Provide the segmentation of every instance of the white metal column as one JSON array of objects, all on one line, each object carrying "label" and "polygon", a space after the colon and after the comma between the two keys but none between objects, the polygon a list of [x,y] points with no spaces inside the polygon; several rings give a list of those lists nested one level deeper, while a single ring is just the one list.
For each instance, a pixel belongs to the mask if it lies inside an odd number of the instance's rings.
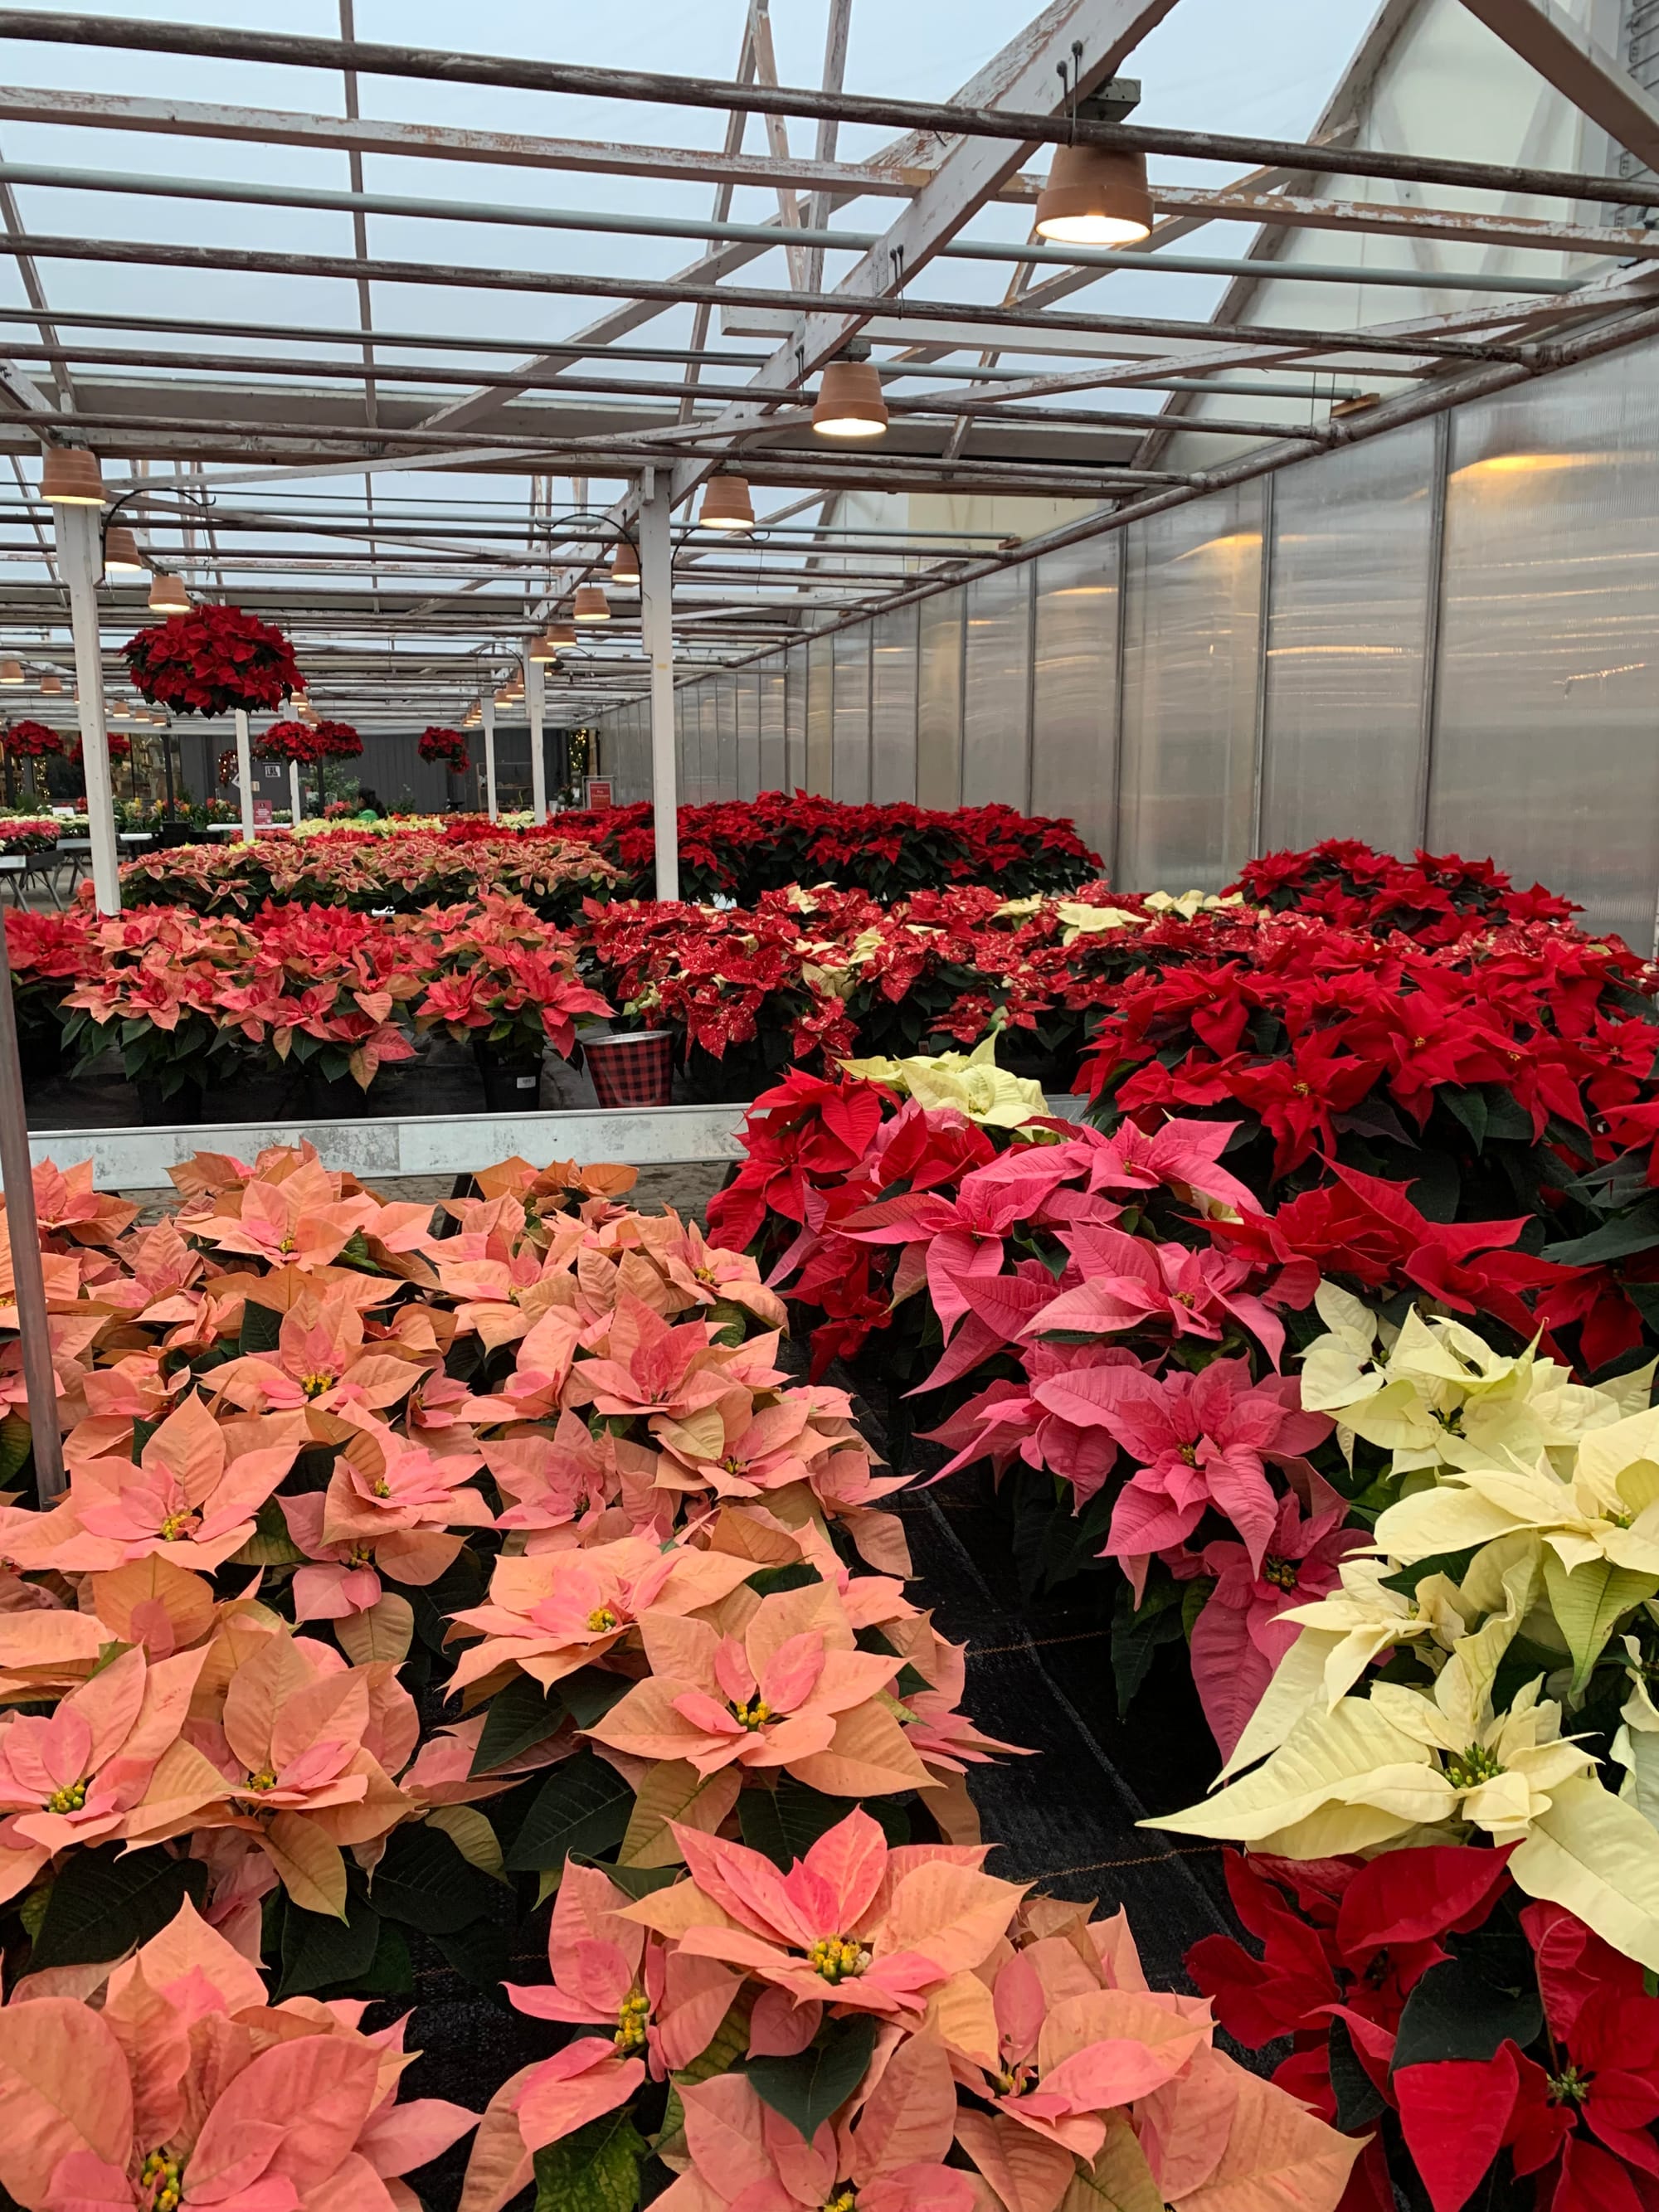
[{"label": "white metal column", "polygon": [[548,817],[547,781],[544,748],[544,669],[542,663],[533,660],[526,651],[522,662],[529,729],[532,810],[535,823],[544,823]]},{"label": "white metal column", "polygon": [[82,745],[94,897],[99,913],[108,915],[120,911],[118,867],[95,588],[101,572],[100,514],[91,506],[58,505],[52,511],[63,573],[69,589],[78,697],[78,722]]},{"label": "white metal column", "polygon": [[241,842],[252,842],[255,836],[253,811],[252,769],[248,714],[246,709],[234,709],[236,738],[237,773],[240,804]]},{"label": "white metal column", "polygon": [[485,795],[488,817],[492,823],[498,819],[495,732],[495,702],[492,695],[484,698],[482,708],[485,753]]},{"label": "white metal column", "polygon": [[298,762],[291,759],[289,764],[290,808],[292,823],[297,825],[302,817],[302,798]]},{"label": "white metal column", "polygon": [[656,897],[675,902],[680,897],[678,851],[678,801],[672,592],[671,477],[665,470],[647,471],[639,510],[639,560],[641,573],[643,648],[650,665],[652,788],[654,817]]}]

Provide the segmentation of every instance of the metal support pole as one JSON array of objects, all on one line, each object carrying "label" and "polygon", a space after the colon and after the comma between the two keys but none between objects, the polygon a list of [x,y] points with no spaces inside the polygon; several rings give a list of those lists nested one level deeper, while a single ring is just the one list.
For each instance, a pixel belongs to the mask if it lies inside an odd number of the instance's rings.
[{"label": "metal support pole", "polygon": [[290,759],[289,770],[291,821],[296,826],[302,818],[302,793],[298,762]]},{"label": "metal support pole", "polygon": [[79,708],[78,712],[95,904],[100,915],[120,911],[118,867],[95,587],[103,568],[99,513],[89,506],[65,505],[54,508],[54,522],[62,572],[69,589]]},{"label": "metal support pole", "polygon": [[178,807],[173,750],[173,738],[171,726],[163,730],[161,739],[167,819],[172,822],[177,819]]},{"label": "metal support pole", "polygon": [[487,696],[483,702],[482,711],[485,752],[485,798],[488,817],[494,823],[498,818],[495,730],[495,708],[493,696]]},{"label": "metal support pole", "polygon": [[529,730],[532,808],[534,821],[540,825],[548,820],[547,781],[544,747],[544,670],[542,663],[532,659],[527,652],[522,660]]},{"label": "metal support pole", "polygon": [[3,923],[0,921],[0,1182],[6,1200],[5,1224],[12,1261],[15,1301],[19,1313],[23,1368],[29,1413],[38,1494],[42,1506],[52,1504],[65,1487],[49,1322],[40,1248],[15,1005]]},{"label": "metal support pole", "polygon": [[252,788],[252,770],[248,716],[246,709],[237,708],[234,712],[238,781],[240,813],[241,842],[252,842],[254,836]]},{"label": "metal support pole", "polygon": [[639,520],[642,643],[651,670],[651,750],[655,852],[655,891],[659,901],[678,901],[680,895],[678,846],[678,800],[673,665],[671,479],[667,471],[647,471],[642,483]]}]

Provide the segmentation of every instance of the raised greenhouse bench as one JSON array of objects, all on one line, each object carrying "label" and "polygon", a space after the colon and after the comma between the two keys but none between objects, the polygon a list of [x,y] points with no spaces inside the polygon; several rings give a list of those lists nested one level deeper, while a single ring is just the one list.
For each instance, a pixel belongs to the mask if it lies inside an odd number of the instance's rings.
[{"label": "raised greenhouse bench", "polygon": [[[90,1158],[99,1188],[159,1188],[168,1181],[167,1170],[200,1151],[222,1152],[249,1161],[267,1146],[311,1142],[327,1167],[370,1177],[472,1172],[517,1154],[541,1165],[562,1158],[647,1167],[740,1158],[738,1135],[748,1107],[736,1103],[630,1109],[571,1109],[516,1115],[441,1115],[325,1122],[292,1118],[253,1123],[32,1131],[30,1152],[36,1165],[50,1158],[60,1165]],[[1049,1101],[1055,1114],[1080,1120],[1086,1101],[1073,1096]]]}]

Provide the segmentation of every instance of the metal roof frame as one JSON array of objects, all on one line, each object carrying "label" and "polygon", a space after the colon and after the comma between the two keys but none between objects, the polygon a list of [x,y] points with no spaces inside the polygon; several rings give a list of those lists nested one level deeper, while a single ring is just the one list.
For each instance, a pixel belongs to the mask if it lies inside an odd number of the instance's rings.
[{"label": "metal roof frame", "polygon": [[[1079,119],[1072,97],[1110,78],[1179,0],[1052,0],[947,103],[897,100],[844,88],[852,0],[830,0],[821,85],[779,85],[765,0],[750,0],[732,77],[686,78],[357,40],[350,0],[339,0],[340,39],[16,9],[0,13],[0,39],[108,52],[108,90],[0,87],[0,120],[343,153],[348,191],[0,160],[0,249],[18,265],[27,305],[0,310],[0,447],[18,481],[0,488],[0,643],[33,659],[64,651],[64,595],[22,465],[47,441],[93,444],[159,564],[286,621],[329,677],[391,698],[479,682],[606,554],[605,536],[550,527],[553,476],[623,485],[611,513],[628,529],[650,471],[684,514],[701,481],[730,460],[786,514],[817,510],[791,537],[736,544],[682,534],[674,599],[693,665],[732,664],[1304,457],[1650,333],[1659,313],[1659,233],[1585,219],[1586,206],[1659,206],[1659,184],[1385,150],[1353,143],[1352,112],[1414,3],[1388,0],[1310,139],[1299,143]],[[1443,288],[1455,297],[1443,313],[1350,328],[1237,320],[1279,239],[1307,230],[1571,257],[1518,280],[1397,264],[1295,265],[1297,282]],[[981,210],[1030,203],[1042,185],[1042,149],[1073,137],[1245,169],[1209,188],[1152,179],[1159,224],[1138,253],[1089,253],[976,233]],[[723,143],[710,149],[387,121],[362,115],[362,80],[380,76],[723,112]],[[343,283],[354,293],[355,326],[77,313],[52,301],[47,270],[67,262]],[[204,199],[349,216],[349,255],[54,234],[30,228],[17,194],[50,186],[142,196],[172,210]],[[713,184],[707,220],[365,190],[368,155],[510,168]],[[703,250],[672,276],[488,265],[370,252],[369,224],[431,220],[697,242]],[[1659,148],[1659,108],[1549,0],[1464,0],[1470,9],[1643,160]],[[1083,518],[1024,544],[948,545],[920,528],[887,539],[837,534],[830,518],[844,492],[941,490],[1086,501]],[[340,115],[125,94],[112,58],[135,51],[304,67],[339,81]],[[879,348],[893,426],[878,450],[828,450],[811,435],[805,404],[817,368],[855,335]],[[416,471],[523,485],[507,533],[474,517],[413,526],[375,480]],[[460,328],[486,293],[601,301],[598,318],[539,354]],[[1097,289],[1121,270],[1233,277],[1212,316],[1117,314]],[[584,705],[640,689],[639,610],[623,596],[605,642],[588,640],[570,664]],[[1158,465],[1182,409],[1201,392],[1227,392],[1237,410],[1203,427],[1256,447],[1220,469]],[[1374,204],[1315,187],[1346,176],[1487,191],[1492,210]],[[376,328],[374,286],[421,284],[458,312],[449,333]],[[939,263],[1006,262],[1014,276],[998,304],[945,297]],[[1215,222],[1252,228],[1242,257],[1174,250]],[[890,125],[902,135],[863,161],[837,158],[839,125]],[[1249,416],[1249,399],[1306,391],[1310,421],[1284,427]],[[674,307],[693,309],[690,344],[625,343]],[[775,218],[734,221],[732,193],[758,186],[777,198]],[[1331,417],[1316,402],[1327,398],[1393,391],[1363,417]],[[787,287],[740,281],[738,272],[782,246]],[[1514,192],[1565,202],[1560,222],[1504,210]],[[1170,395],[1158,416],[1109,400],[1133,389]],[[884,229],[843,221],[854,203],[889,211]],[[817,125],[810,153],[790,148],[789,118]],[[766,151],[744,150],[749,118],[765,121]],[[1017,365],[1057,354],[1072,362],[1046,374]]]}]

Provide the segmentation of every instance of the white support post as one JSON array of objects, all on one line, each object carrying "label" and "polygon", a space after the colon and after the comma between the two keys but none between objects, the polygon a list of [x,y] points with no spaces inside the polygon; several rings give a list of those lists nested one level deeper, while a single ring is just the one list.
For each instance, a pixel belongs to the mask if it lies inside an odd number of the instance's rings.
[{"label": "white support post", "polygon": [[290,759],[289,769],[291,823],[296,826],[302,818],[302,796],[298,762]]},{"label": "white support post", "polygon": [[494,823],[498,818],[495,731],[495,708],[493,696],[487,696],[483,701],[482,709],[485,755],[484,763],[486,809],[489,819]]},{"label": "white support post", "polygon": [[533,660],[526,651],[523,662],[526,708],[529,725],[532,809],[535,823],[543,824],[549,819],[544,741],[544,671],[543,663]]},{"label": "white support post", "polygon": [[118,914],[121,902],[95,585],[102,569],[100,514],[89,506],[64,505],[54,507],[54,521],[62,571],[69,589],[78,697],[78,712],[95,904],[100,915]]},{"label": "white support post", "polygon": [[650,666],[652,786],[654,820],[656,897],[660,901],[678,901],[680,894],[678,849],[678,787],[673,665],[671,478],[668,471],[646,471],[638,514],[643,648]]},{"label": "white support post", "polygon": [[237,771],[242,843],[252,842],[255,835],[252,789],[252,768],[248,715],[246,709],[237,708],[234,712],[236,738]]}]

